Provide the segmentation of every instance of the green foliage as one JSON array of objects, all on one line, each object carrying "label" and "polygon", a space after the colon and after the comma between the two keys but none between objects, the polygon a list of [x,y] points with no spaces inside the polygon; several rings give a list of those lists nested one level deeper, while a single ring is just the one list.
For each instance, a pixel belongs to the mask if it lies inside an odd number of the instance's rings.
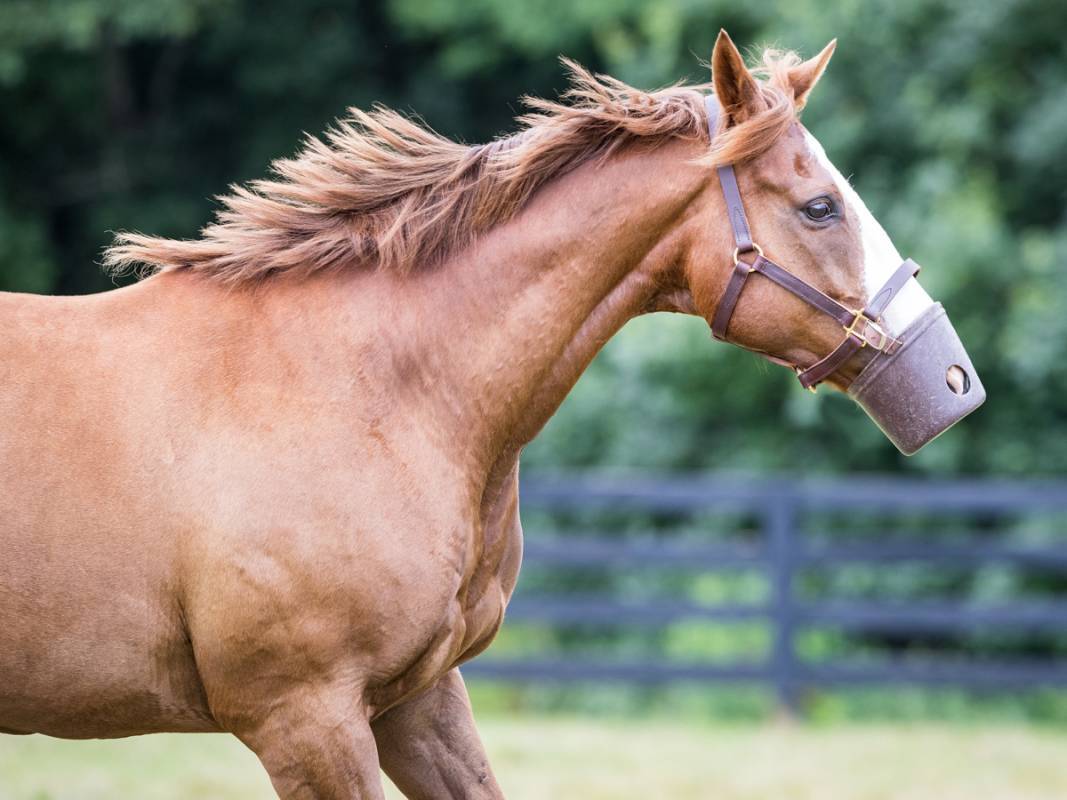
[{"label": "green foliage", "polygon": [[263,174],[269,159],[293,152],[302,130],[319,131],[348,105],[368,106],[377,101],[420,112],[436,129],[467,140],[483,140],[508,129],[522,93],[552,95],[562,87],[559,52],[643,86],[707,79],[706,60],[717,28],[724,25],[742,43],[774,43],[810,54],[835,35],[842,43],[805,119],[886,224],[900,248],[927,265],[922,280],[949,307],[987,383],[991,400],[980,413],[915,459],[903,460],[857,410],[829,392],[814,399],[799,391],[785,372],[708,341],[703,322],[657,318],[635,322],[610,345],[527,456],[530,466],[623,466],[668,469],[900,470],[921,472],[1050,474],[1067,468],[1067,437],[1056,435],[1066,414],[1067,284],[1060,276],[1067,248],[1064,186],[1067,181],[1067,63],[1061,34],[1067,14],[1060,4],[1029,0],[977,5],[959,0],[826,4],[805,0],[762,3],[615,0],[511,2],[503,0],[264,0],[162,0],[0,0],[0,237],[0,288],[62,292],[101,290],[109,285],[94,263],[114,228],[192,237],[213,210],[205,200],[231,182]]}]

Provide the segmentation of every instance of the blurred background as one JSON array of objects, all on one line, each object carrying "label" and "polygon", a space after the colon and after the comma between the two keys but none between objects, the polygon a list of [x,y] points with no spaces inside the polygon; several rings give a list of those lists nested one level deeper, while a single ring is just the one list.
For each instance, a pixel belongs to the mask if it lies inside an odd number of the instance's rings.
[{"label": "blurred background", "polygon": [[[419,115],[437,131],[473,144],[512,130],[522,94],[553,96],[566,87],[559,53],[646,89],[683,79],[703,83],[715,33],[723,26],[742,47],[773,45],[812,55],[835,36],[840,45],[803,118],[906,255],[923,264],[922,282],[948,309],[990,393],[985,407],[913,458],[903,458],[852,403],[830,391],[804,393],[789,372],[711,340],[703,321],[661,315],[635,320],[609,344],[523,459],[529,552],[509,620],[493,647],[467,669],[474,702],[503,783],[513,797],[1044,798],[1067,792],[1067,482],[1067,279],[1067,6],[1053,0],[856,2],[684,0],[0,0],[0,290],[64,294],[101,291],[114,285],[96,265],[113,229],[195,237],[229,183],[263,176],[270,160],[293,153],[303,132],[319,133],[348,107],[381,103]],[[162,736],[128,745],[73,745],[34,739],[0,741],[0,797],[248,797],[268,790],[246,753]]]}]

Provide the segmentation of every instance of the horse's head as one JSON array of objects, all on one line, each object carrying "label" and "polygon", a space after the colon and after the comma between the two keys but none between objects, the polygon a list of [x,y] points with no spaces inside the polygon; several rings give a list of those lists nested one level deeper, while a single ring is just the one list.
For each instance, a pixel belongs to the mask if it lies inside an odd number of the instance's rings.
[{"label": "horse's head", "polygon": [[827,158],[819,142],[795,120],[795,111],[804,105],[831,57],[834,43],[808,62],[779,60],[763,83],[751,73],[725,31],[717,41],[712,60],[715,95],[707,104],[718,181],[712,181],[709,211],[720,228],[728,225],[731,247],[714,252],[698,247],[688,267],[689,288],[697,311],[708,319],[717,337],[758,352],[797,371],[803,385],[812,388],[824,381],[850,393],[902,451],[910,455],[985,401],[984,390],[967,355],[940,305],[934,302],[913,277],[919,267],[901,258],[892,242],[848,182]]}]

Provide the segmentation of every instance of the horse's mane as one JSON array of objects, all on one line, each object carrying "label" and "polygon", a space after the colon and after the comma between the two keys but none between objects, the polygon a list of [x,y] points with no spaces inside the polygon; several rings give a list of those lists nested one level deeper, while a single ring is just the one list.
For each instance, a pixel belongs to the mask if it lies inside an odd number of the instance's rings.
[{"label": "horse's mane", "polygon": [[[223,207],[195,240],[176,240],[123,232],[105,252],[104,264],[112,273],[189,269],[229,284],[252,282],[282,271],[307,274],[352,266],[370,266],[404,272],[437,264],[520,211],[540,186],[588,162],[604,158],[628,145],[677,138],[708,139],[703,98],[710,85],[676,85],[654,92],[639,91],[614,78],[593,74],[565,59],[572,85],[559,102],[525,97],[530,113],[519,118],[521,132],[483,145],[469,146],[455,142],[394,111],[379,106],[369,113],[354,109],[321,139],[308,135],[300,153],[272,163],[273,178],[230,187],[230,193],[219,198]],[[766,110],[718,134],[705,161],[710,165],[741,162],[767,150],[795,119],[794,97],[785,73],[799,61],[795,54],[766,51],[760,71]]]}]

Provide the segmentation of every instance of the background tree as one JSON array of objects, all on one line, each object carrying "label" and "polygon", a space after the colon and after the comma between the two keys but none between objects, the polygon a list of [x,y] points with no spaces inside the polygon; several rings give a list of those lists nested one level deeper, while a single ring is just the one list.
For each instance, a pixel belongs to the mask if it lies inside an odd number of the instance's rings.
[{"label": "background tree", "polygon": [[915,459],[904,461],[850,403],[828,392],[806,397],[784,370],[765,368],[749,355],[708,342],[703,324],[693,320],[639,320],[613,342],[528,456],[531,465],[623,465],[664,469],[916,470],[933,472],[1060,473],[1067,464],[1067,437],[1057,434],[1067,414],[1067,315],[1065,197],[1067,182],[1067,9],[1042,0],[981,4],[952,0],[827,5],[806,0],[742,4],[730,1],[544,0],[260,0],[2,0],[0,18],[0,288],[64,293],[102,290],[111,284],[94,263],[115,228],[192,237],[214,209],[207,199],[235,181],[261,176],[271,159],[293,152],[302,131],[319,132],[348,106],[383,103],[419,113],[437,130],[471,142],[508,131],[522,93],[553,95],[563,84],[559,52],[643,87],[708,76],[701,64],[720,25],[742,42],[770,42],[812,53],[835,35],[842,45],[805,118],[906,252],[924,264],[923,282],[949,306],[990,391],[986,408]]}]

